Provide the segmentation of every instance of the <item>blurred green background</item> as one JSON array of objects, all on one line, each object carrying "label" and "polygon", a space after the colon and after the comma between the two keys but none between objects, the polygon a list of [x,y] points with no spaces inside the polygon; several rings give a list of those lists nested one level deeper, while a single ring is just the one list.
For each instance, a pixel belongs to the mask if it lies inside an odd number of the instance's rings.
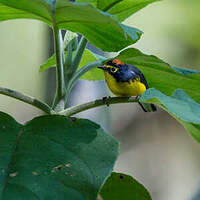
[{"label": "blurred green background", "polygon": [[[197,194],[200,189],[199,185],[200,181],[200,145],[184,130],[182,126],[166,113],[160,110],[155,113],[143,113],[137,104],[124,104],[90,110],[79,115],[80,117],[89,118],[96,121],[113,134],[121,143],[121,153],[114,170],[133,175],[139,181],[145,185],[149,190],[154,200],[200,200],[200,198]],[[200,0],[166,0],[150,5],[129,18],[124,23],[135,26],[144,32],[143,36],[134,47],[138,48],[145,53],[155,55],[174,66],[191,68],[200,70],[200,17],[199,13],[200,7]],[[15,20],[7,22],[0,23],[0,86],[14,89],[48,102],[52,101],[52,92],[55,88],[55,74],[53,69],[48,70],[39,74],[39,65],[43,63],[49,55],[50,49],[52,46],[52,41],[48,27],[44,24],[40,22],[32,20]],[[76,104],[107,95],[111,95],[108,90],[103,81],[99,82],[80,81],[79,85],[75,89],[71,98],[71,104]],[[19,122],[25,122],[42,113],[37,109],[33,107],[4,96],[0,96],[0,110],[8,113],[15,117]]]}]

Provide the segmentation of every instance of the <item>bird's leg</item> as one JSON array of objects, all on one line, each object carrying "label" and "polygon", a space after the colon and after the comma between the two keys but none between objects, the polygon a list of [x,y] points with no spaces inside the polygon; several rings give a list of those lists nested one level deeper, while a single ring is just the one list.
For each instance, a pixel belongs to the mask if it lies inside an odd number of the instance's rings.
[{"label": "bird's leg", "polygon": [[105,104],[109,107],[109,103],[108,100],[112,97],[109,96],[107,97],[103,97],[102,99]]},{"label": "bird's leg", "polygon": [[140,96],[136,95],[138,96],[135,96],[135,100],[139,100]]}]

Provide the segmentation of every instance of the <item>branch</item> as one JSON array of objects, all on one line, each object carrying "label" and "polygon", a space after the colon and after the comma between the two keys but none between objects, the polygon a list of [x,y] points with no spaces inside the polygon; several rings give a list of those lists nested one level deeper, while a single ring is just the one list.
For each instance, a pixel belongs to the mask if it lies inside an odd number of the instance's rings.
[{"label": "branch", "polygon": [[38,100],[32,97],[28,96],[16,91],[9,89],[0,87],[0,94],[2,94],[19,100],[29,104],[38,108],[48,114],[52,114],[53,112],[53,110],[46,104],[45,103]]},{"label": "branch", "polygon": [[129,103],[138,102],[138,99],[134,97],[104,97],[104,98],[82,104],[75,106],[71,107],[60,112],[58,114],[67,116],[68,117],[69,117],[80,112],[93,108],[105,105],[109,106],[111,104],[125,103]]}]

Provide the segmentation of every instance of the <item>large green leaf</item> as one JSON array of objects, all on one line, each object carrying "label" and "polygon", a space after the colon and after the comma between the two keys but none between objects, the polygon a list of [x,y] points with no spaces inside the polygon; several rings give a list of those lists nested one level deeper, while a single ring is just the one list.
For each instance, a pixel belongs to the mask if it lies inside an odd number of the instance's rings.
[{"label": "large green leaf", "polygon": [[47,1],[41,0],[31,0],[33,1],[25,0],[19,0],[21,1],[13,0],[0,0],[0,21],[9,20],[11,19],[24,18],[38,19],[43,21],[49,24],[51,24],[51,15],[50,8],[52,5],[52,4],[45,2]]},{"label": "large green leaf", "polygon": [[11,160],[14,152],[16,148],[16,143],[18,135],[20,132],[20,130],[21,126],[12,118],[9,115],[2,113],[0,115],[0,196],[2,200],[3,200],[2,196],[4,191],[5,191],[5,185],[6,185],[5,181],[9,175],[8,172]]},{"label": "large green leaf", "polygon": [[133,34],[130,35],[130,31],[127,32],[127,28],[122,27],[112,16],[97,9],[93,5],[89,4],[74,3],[67,0],[57,0],[57,4],[55,0],[23,0],[19,1],[15,0],[0,0],[0,21],[21,18],[39,19],[45,22],[51,26],[54,22],[59,28],[69,30],[83,34],[91,43],[105,51],[118,51],[129,45],[135,43],[141,36],[142,32],[136,29],[132,29]]},{"label": "large green leaf", "polygon": [[187,69],[183,69],[171,67],[171,66],[155,56],[149,55],[144,54],[138,50],[133,48],[129,48],[121,52],[117,58],[125,62],[126,63],[132,64],[138,67],[144,74],[150,87],[151,87],[155,88],[168,95],[171,95],[174,90],[179,88],[182,89],[195,100],[200,103],[200,71],[196,71]]},{"label": "large green leaf", "polygon": [[88,0],[78,0],[78,2],[89,2],[93,4],[94,6],[103,11],[105,11],[115,16],[119,21],[123,21],[127,18],[141,9],[152,3],[161,0]]},{"label": "large green leaf", "polygon": [[135,179],[128,175],[120,173],[115,173],[113,172],[110,177],[106,180],[106,182],[100,192],[101,197],[102,195],[103,200],[146,200],[150,200],[152,199],[149,193],[144,187],[144,186],[137,181]]},{"label": "large green leaf", "polygon": [[178,89],[170,96],[168,96],[153,88],[151,88],[144,92],[140,99],[141,102],[153,103],[158,105],[168,112],[170,114],[179,121],[198,142],[200,142],[200,104],[196,102],[192,99],[182,90]]},{"label": "large green leaf", "polygon": [[0,196],[1,200],[9,200],[11,199],[20,200],[24,199],[29,200],[34,200],[38,199],[45,200],[64,200],[68,199],[85,200],[94,200],[99,190],[105,179],[111,172],[118,153],[118,144],[111,136],[107,134],[96,124],[88,120],[80,119],[72,120],[63,116],[44,116],[33,119],[24,126],[19,125],[16,121],[6,114],[0,112]]}]

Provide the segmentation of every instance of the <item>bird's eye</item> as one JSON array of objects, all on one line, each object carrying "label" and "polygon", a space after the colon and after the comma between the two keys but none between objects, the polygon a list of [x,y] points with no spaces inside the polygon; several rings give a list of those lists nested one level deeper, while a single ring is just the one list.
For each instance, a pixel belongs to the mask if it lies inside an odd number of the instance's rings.
[{"label": "bird's eye", "polygon": [[136,77],[136,81],[140,81],[140,77]]},{"label": "bird's eye", "polygon": [[118,68],[113,67],[112,69],[111,67],[111,72],[115,73],[116,71],[117,73]]}]

